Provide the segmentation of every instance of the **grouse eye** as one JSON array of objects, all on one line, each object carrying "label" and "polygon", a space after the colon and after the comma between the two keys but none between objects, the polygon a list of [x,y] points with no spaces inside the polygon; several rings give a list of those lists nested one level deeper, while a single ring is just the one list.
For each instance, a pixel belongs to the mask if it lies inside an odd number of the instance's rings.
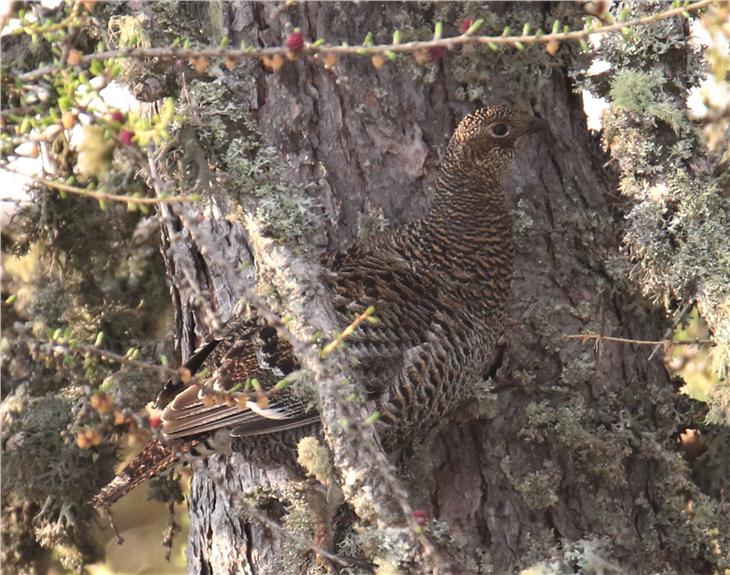
[{"label": "grouse eye", "polygon": [[503,123],[499,122],[492,124],[489,128],[491,133],[494,137],[501,138],[507,136],[509,133],[509,127]]}]

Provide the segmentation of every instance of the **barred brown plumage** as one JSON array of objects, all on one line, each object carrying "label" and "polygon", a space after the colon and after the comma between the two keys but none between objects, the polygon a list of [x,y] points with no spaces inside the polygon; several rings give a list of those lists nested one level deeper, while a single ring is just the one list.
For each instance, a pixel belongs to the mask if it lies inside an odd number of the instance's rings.
[{"label": "barred brown plumage", "polygon": [[[386,447],[393,447],[405,437],[427,430],[446,416],[493,360],[502,330],[505,302],[509,291],[513,254],[512,224],[503,197],[503,180],[519,138],[544,126],[541,120],[514,113],[507,105],[483,108],[464,118],[452,135],[431,208],[423,218],[326,256],[322,266],[331,272],[328,286],[344,326],[369,306],[375,306],[378,323],[364,323],[347,341],[348,351],[380,412],[379,433]],[[280,432],[276,440],[294,445],[296,439],[310,432],[319,419],[313,405],[285,390],[274,395],[270,402],[247,401],[244,406],[206,400],[199,388],[172,381],[159,396],[158,403],[167,404],[162,416],[164,434],[170,440],[187,440],[220,428],[229,428],[235,438]],[[234,321],[225,339],[202,346],[187,363],[191,371],[210,365],[212,386],[225,391],[254,377],[265,391],[298,367],[291,345],[278,337],[276,331],[259,321]],[[117,491],[97,495],[93,505],[107,506],[124,493]],[[245,451],[256,448],[258,442],[243,442]],[[163,458],[161,449],[148,449],[150,454]],[[145,470],[154,467],[150,461],[143,461]]]}]

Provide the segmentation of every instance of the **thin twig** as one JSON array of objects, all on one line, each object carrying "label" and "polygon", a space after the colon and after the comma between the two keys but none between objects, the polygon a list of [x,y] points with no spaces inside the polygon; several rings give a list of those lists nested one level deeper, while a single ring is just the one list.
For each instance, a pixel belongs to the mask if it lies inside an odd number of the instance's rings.
[{"label": "thin twig", "polygon": [[5,203],[28,203],[32,201],[28,198],[6,197],[0,197],[0,202]]},{"label": "thin twig", "polygon": [[[712,4],[718,0],[701,0],[691,4],[671,9],[647,16],[603,26],[573,31],[537,35],[485,36],[465,34],[448,38],[435,38],[431,40],[371,45],[339,46],[324,44],[307,44],[298,55],[303,56],[322,54],[346,55],[351,56],[393,53],[410,53],[437,48],[445,48],[468,45],[518,46],[580,40],[584,40],[594,34],[600,35],[618,32],[629,27],[640,26],[699,10]],[[179,48],[175,47],[131,48],[104,51],[85,55],[81,59],[79,65],[83,65],[95,60],[104,60],[112,58],[136,58],[184,59],[201,58],[257,59],[275,56],[287,56],[292,53],[284,46],[261,48],[250,47],[238,48]],[[17,76],[21,81],[31,81],[65,67],[60,64],[52,64]]]},{"label": "thin twig", "polygon": [[4,29],[4,22],[0,29],[8,35],[19,35],[25,33],[29,30],[32,33],[39,35],[65,29],[75,22],[82,24],[86,24],[94,19],[89,16],[78,16],[78,8],[74,7],[73,13],[69,15],[58,22],[49,24],[22,26],[6,32]]},{"label": "thin twig", "polygon": [[371,319],[375,311],[375,307],[370,305],[363,313],[358,316],[339,334],[337,334],[333,340],[323,347],[320,353],[320,357],[324,359],[344,343],[345,340],[354,333],[359,326],[365,321],[372,321]]},{"label": "thin twig", "polygon": [[64,355],[73,355],[77,353],[90,354],[100,358],[100,359],[131,367],[148,372],[153,372],[158,375],[166,378],[173,377],[179,378],[181,374],[179,370],[138,360],[88,344],[77,342],[73,344],[54,341],[45,341],[34,337],[24,333],[19,333],[16,329],[15,334],[18,339],[23,341],[41,346],[47,346],[50,350],[49,355],[57,354]]},{"label": "thin twig", "polygon": [[594,340],[598,343],[605,341],[620,343],[626,343],[636,345],[666,346],[679,345],[706,345],[715,346],[716,342],[709,339],[675,340],[670,339],[656,340],[643,340],[606,336],[605,335],[588,332],[583,334],[578,334],[564,335],[565,338],[572,339],[579,339],[584,342],[590,340]]},{"label": "thin twig", "polygon": [[[42,103],[35,103],[2,110],[0,110],[0,116],[5,117],[20,116],[24,116],[32,112],[35,113],[39,113],[52,107],[52,101],[50,99]],[[16,139],[15,142],[20,143],[21,139]]]},{"label": "thin twig", "polygon": [[[668,328],[664,334],[663,339],[668,339],[672,334],[676,328],[683,320],[694,304],[694,300],[691,300],[685,304],[685,305],[676,317],[672,324],[672,326]],[[648,362],[652,360],[663,346],[658,344],[654,349],[648,358]]]},{"label": "thin twig", "polygon": [[194,202],[199,198],[187,196],[175,196],[152,198],[144,198],[114,194],[98,191],[89,190],[37,176],[25,174],[11,168],[3,164],[0,168],[11,173],[26,177],[36,182],[57,190],[88,197],[101,201],[111,201],[135,204],[150,205],[163,203]]}]

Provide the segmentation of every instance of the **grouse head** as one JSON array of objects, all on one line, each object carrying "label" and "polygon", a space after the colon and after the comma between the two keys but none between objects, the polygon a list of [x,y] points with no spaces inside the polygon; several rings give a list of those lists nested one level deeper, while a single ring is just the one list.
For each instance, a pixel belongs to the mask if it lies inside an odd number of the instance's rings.
[{"label": "grouse head", "polygon": [[463,118],[451,138],[448,149],[446,167],[449,172],[485,179],[492,179],[496,182],[501,181],[502,176],[514,155],[515,147],[522,136],[546,128],[547,124],[544,120],[534,117],[513,112],[511,108],[505,105],[482,108]]}]

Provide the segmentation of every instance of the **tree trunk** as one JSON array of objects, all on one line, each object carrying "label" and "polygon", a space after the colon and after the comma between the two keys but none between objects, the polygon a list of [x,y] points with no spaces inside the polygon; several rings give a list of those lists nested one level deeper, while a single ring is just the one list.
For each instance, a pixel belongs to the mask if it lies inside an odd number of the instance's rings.
[{"label": "tree trunk", "polygon": [[[273,73],[257,62],[242,63],[233,73],[222,72],[229,105],[245,111],[266,145],[277,149],[281,181],[297,194],[295,200],[320,207],[316,229],[290,230],[289,244],[306,241],[311,258],[324,248],[338,247],[384,221],[396,226],[423,213],[448,136],[463,115],[483,104],[506,102],[532,109],[550,123],[550,132],[521,150],[506,188],[516,239],[515,271],[501,362],[492,369],[482,398],[397,461],[413,507],[445,526],[461,554],[465,570],[482,573],[507,573],[547,560],[564,560],[584,572],[706,572],[701,553],[690,550],[696,538],[691,520],[681,524],[687,498],[699,497],[675,448],[673,435],[686,416],[660,356],[648,361],[648,348],[610,344],[597,347],[564,336],[589,331],[630,338],[660,339],[667,326],[660,311],[642,298],[621,265],[622,207],[596,139],[588,132],[582,104],[567,73],[575,57],[567,45],[553,62],[542,51],[493,55],[489,50],[447,52],[439,62],[421,67],[406,58],[377,70],[367,58],[341,58],[332,69],[304,60],[289,61]],[[287,494],[287,472],[244,462],[241,456],[214,455],[200,464],[207,472],[195,474],[189,499],[190,517],[189,569],[191,573],[304,573],[306,565],[290,558],[287,536],[235,511],[239,495],[256,489]],[[251,210],[251,195],[237,198],[213,185],[194,232],[184,219],[198,214],[170,213],[166,228],[168,265],[184,356],[212,333],[210,310],[227,319],[244,286],[253,284],[250,267],[232,280],[231,269],[255,261],[242,223],[226,220],[240,203]],[[359,42],[368,30],[386,32],[410,26],[417,32],[428,31],[438,19],[455,27],[467,13],[490,13],[498,23],[551,22],[555,16],[545,4],[469,6],[456,5],[303,3],[287,9],[274,3],[223,5],[222,33],[236,46],[242,39],[257,45],[280,45],[287,34],[284,23],[300,27],[306,38]],[[226,125],[229,140],[250,137],[250,121]],[[214,159],[209,142],[184,144],[200,147],[207,160],[225,172],[219,153]],[[276,521],[283,521],[283,507],[267,508]]]}]

